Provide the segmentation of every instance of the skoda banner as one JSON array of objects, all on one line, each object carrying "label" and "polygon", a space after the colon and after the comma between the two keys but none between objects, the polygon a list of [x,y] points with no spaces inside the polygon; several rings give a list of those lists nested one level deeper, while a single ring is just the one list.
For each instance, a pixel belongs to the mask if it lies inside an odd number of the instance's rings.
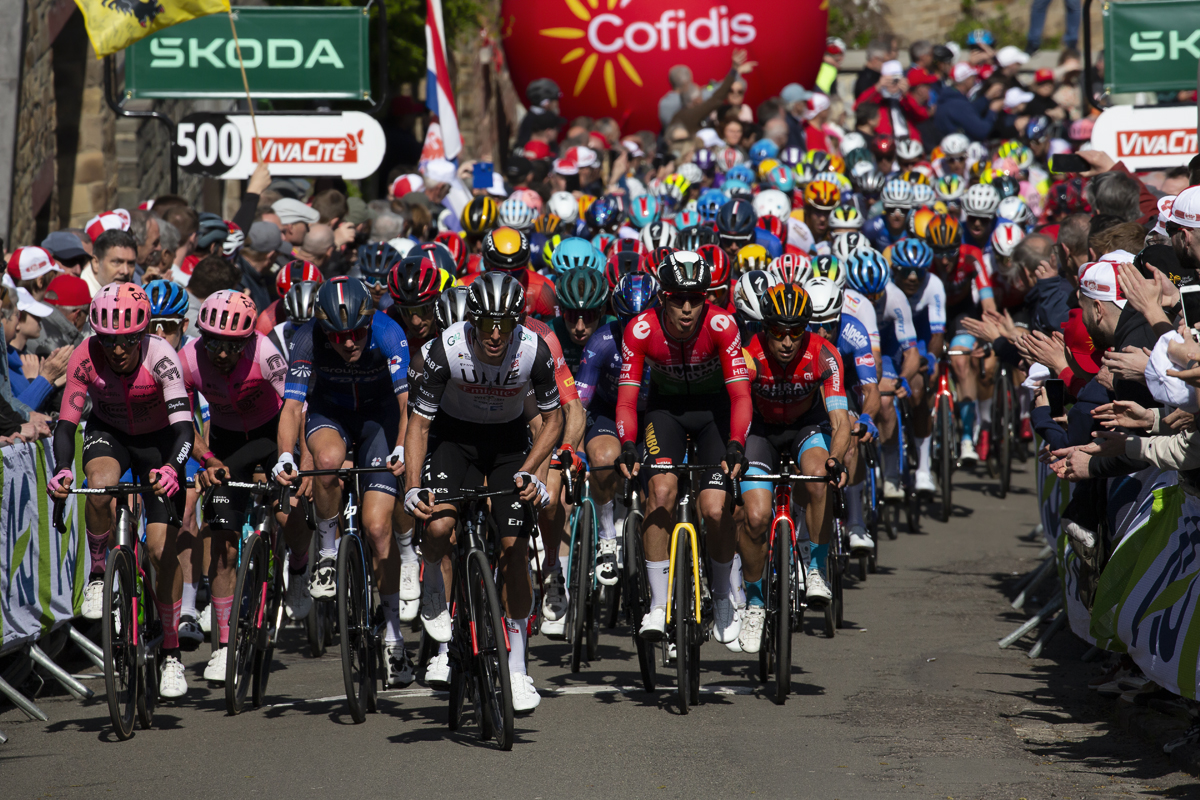
[{"label": "skoda banner", "polygon": [[521,94],[531,81],[548,76],[558,82],[562,92],[561,111],[564,116],[613,116],[625,130],[659,129],[657,102],[670,88],[667,78],[671,66],[688,65],[698,85],[721,81],[729,70],[733,50],[744,48],[758,65],[748,80],[748,103],[751,108],[795,81],[811,89],[824,53],[827,20],[827,0],[737,0],[713,5],[646,0],[502,0],[504,26],[515,33],[507,40],[506,51],[515,84]]},{"label": "skoda banner", "polygon": [[1200,61],[1200,3],[1193,0],[1147,0],[1138,2],[1104,2],[1103,7],[1105,50],[1104,88],[1112,94],[1142,91],[1173,91],[1195,89],[1197,85],[1197,72]]}]

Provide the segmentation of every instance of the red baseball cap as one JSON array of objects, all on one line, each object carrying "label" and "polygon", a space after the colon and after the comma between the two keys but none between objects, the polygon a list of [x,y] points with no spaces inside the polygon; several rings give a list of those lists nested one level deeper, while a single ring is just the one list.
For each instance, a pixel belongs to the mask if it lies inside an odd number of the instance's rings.
[{"label": "red baseball cap", "polygon": [[1034,79],[1035,83],[1039,83],[1054,82],[1054,70],[1047,68],[1044,68],[1036,70]]},{"label": "red baseball cap", "polygon": [[52,281],[47,289],[44,301],[49,304],[58,307],[76,307],[89,305],[92,299],[90,289],[86,281],[79,277],[69,274],[61,274]]}]

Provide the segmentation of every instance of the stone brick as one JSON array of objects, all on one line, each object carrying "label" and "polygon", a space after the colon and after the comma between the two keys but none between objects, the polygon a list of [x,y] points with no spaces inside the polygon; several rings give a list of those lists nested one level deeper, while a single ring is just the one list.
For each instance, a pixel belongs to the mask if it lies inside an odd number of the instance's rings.
[{"label": "stone brick", "polygon": [[77,184],[84,184],[105,179],[106,166],[104,153],[98,150],[86,152],[81,152],[77,154],[75,162],[75,172],[74,179]]}]

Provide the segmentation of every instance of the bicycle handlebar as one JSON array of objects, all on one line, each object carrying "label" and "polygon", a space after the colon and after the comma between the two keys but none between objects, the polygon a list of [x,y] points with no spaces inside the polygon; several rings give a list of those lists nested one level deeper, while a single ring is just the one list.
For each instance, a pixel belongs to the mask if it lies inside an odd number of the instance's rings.
[{"label": "bicycle handlebar", "polygon": [[[641,468],[661,472],[681,470],[691,473],[700,471],[724,469],[721,464],[652,464],[640,463]],[[734,504],[738,506],[743,505],[740,481],[746,478],[745,474],[740,474],[737,479],[731,481],[732,487],[725,490],[733,496]],[[634,488],[634,479],[627,480],[623,499],[626,506],[630,505]]]},{"label": "bicycle handlebar", "polygon": [[[106,487],[96,488],[73,488],[68,490],[68,494],[85,495],[89,496],[102,495],[109,496],[119,501],[135,495],[155,495],[155,489],[154,485],[147,485],[125,482],[120,482]],[[64,517],[66,499],[55,498],[52,511],[55,528],[61,533],[65,531],[66,527]],[[177,522],[172,505],[167,503],[170,512],[171,522]]]},{"label": "bicycle handlebar", "polygon": [[458,504],[466,501],[511,496],[519,496],[520,490],[515,489],[509,490],[479,490],[463,488],[459,490],[464,493],[460,497],[442,498],[437,498],[430,489],[422,489],[421,491],[427,504],[434,505]]}]

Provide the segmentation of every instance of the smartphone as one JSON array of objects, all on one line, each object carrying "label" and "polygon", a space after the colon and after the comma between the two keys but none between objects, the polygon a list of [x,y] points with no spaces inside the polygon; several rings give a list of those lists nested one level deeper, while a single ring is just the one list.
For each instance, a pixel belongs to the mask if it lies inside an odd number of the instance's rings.
[{"label": "smartphone", "polygon": [[[1200,320],[1200,285],[1190,285],[1180,287],[1180,292],[1184,318],[1186,324],[1189,328],[1193,328]],[[1193,332],[1193,338],[1196,338],[1197,333]]]},{"label": "smartphone", "polygon": [[1051,156],[1049,164],[1050,172],[1056,174],[1079,173],[1091,170],[1092,166],[1084,159],[1080,156],[1075,154],[1057,154]]},{"label": "smartphone", "polygon": [[1050,411],[1052,418],[1058,418],[1063,416],[1065,412],[1065,385],[1063,380],[1059,379],[1048,379],[1042,384],[1046,391]]},{"label": "smartphone", "polygon": [[476,162],[473,166],[473,189],[488,190],[492,188],[493,182],[494,164],[489,162]]}]

